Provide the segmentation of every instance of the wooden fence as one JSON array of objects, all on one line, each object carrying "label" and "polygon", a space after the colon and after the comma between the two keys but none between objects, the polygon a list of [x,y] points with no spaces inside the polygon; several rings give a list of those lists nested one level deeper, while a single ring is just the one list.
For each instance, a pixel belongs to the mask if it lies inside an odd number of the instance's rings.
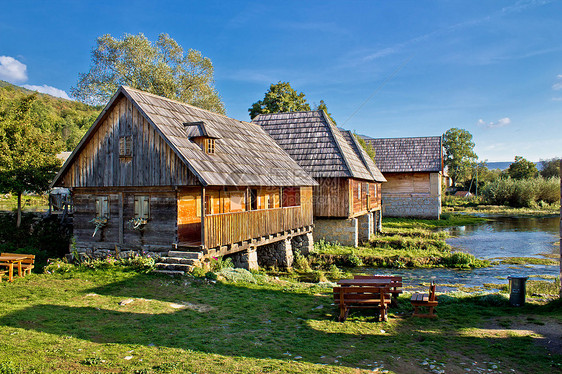
[{"label": "wooden fence", "polygon": [[211,248],[260,237],[294,229],[312,224],[312,215],[309,209],[304,209],[300,206],[261,210],[256,210],[241,212],[216,214],[205,216],[205,247]]}]

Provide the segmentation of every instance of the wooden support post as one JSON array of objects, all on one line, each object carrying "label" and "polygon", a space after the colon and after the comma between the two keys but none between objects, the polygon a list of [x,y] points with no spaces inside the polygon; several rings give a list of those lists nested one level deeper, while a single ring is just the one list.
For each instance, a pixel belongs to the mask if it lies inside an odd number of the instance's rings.
[{"label": "wooden support post", "polygon": [[123,245],[124,243],[124,210],[123,193],[119,191],[118,198],[119,218],[118,234],[119,236],[118,241],[119,239],[119,245]]},{"label": "wooden support post", "polygon": [[204,249],[206,247],[205,238],[205,215],[206,209],[205,205],[206,205],[205,191],[205,187],[203,185],[201,188],[201,240],[201,244]]}]

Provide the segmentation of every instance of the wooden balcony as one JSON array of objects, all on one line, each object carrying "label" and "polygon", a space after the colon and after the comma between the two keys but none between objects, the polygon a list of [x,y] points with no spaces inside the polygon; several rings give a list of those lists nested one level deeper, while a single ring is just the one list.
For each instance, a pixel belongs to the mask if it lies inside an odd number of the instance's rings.
[{"label": "wooden balcony", "polygon": [[286,231],[313,224],[311,207],[307,209],[301,206],[291,207],[248,211],[233,213],[226,213],[209,215],[205,216],[204,226],[205,238],[204,244],[207,249],[251,239]]}]

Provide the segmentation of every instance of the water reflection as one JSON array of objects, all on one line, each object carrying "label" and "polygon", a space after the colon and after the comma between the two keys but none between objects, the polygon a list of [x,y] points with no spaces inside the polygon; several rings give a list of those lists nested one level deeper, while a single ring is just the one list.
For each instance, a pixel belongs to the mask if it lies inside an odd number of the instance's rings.
[{"label": "water reflection", "polygon": [[[492,221],[481,224],[457,227],[447,229],[454,237],[446,240],[452,247],[472,254],[480,258],[517,257],[543,257],[542,254],[559,254],[559,217],[539,218],[521,218],[495,217]],[[478,288],[484,291],[483,284],[489,284],[508,285],[507,277],[511,275],[535,277],[551,277],[558,276],[560,272],[559,266],[541,265],[506,265],[502,264],[486,268],[470,270],[440,269],[390,269],[360,268],[361,272],[373,274],[394,274],[402,276],[406,288],[422,289],[421,283],[427,283],[433,281],[441,285],[447,284],[452,286],[440,286],[437,290],[441,292],[456,290],[459,285],[470,288]]]}]

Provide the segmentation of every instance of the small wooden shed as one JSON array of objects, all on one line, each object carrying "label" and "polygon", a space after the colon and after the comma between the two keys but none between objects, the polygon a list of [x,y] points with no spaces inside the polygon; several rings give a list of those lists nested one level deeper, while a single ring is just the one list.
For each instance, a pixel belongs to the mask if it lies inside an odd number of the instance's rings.
[{"label": "small wooden shed", "polygon": [[322,238],[332,242],[336,241],[345,245],[357,246],[360,241],[368,240],[371,234],[380,229],[381,215],[381,183],[386,181],[383,175],[358,142],[351,132],[339,130],[322,109],[317,111],[295,112],[257,115],[253,122],[263,127],[277,142],[285,150],[318,182],[318,186],[314,187],[314,208],[315,226],[314,235],[316,239]]},{"label": "small wooden shed", "polygon": [[[78,251],[102,255],[118,250],[142,250],[156,253],[159,257],[200,258],[246,252],[250,267],[256,267],[256,248],[281,241],[288,244],[297,236],[310,234],[312,230],[312,187],[316,182],[257,125],[237,120],[192,106],[127,87],[120,87],[101,114],[65,163],[52,184],[71,189],[74,206],[74,235]],[[176,260],[177,265],[161,266],[173,270],[188,261]]]},{"label": "small wooden shed", "polygon": [[364,140],[373,146],[376,153],[375,159],[377,165],[384,174],[388,182],[383,185],[382,193],[383,214],[389,217],[409,217],[439,219],[441,212],[441,187],[443,172],[443,153],[442,140],[441,136],[398,138],[372,138],[363,136]]}]

